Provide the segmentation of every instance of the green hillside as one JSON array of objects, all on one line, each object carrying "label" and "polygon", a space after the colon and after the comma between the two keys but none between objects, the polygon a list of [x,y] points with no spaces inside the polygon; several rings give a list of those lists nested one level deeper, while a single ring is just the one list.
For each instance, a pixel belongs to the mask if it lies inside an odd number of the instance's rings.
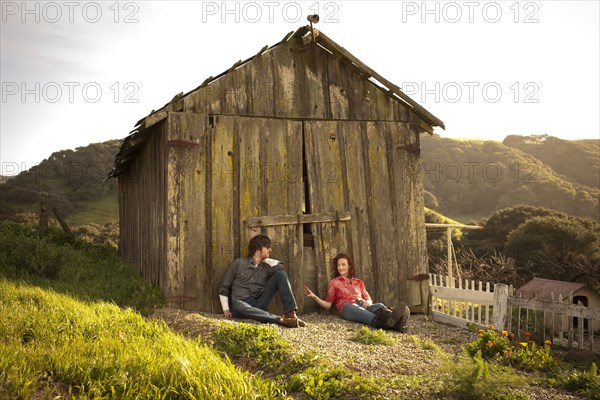
[{"label": "green hillside", "polygon": [[[421,140],[421,150],[424,184],[424,188],[430,194],[425,198],[426,206],[444,214],[466,222],[465,216],[472,216],[476,219],[507,207],[524,204],[558,210],[572,215],[596,219],[600,219],[600,187],[590,187],[568,179],[537,158],[515,147],[511,147],[499,142],[454,140],[437,136],[422,135]],[[593,168],[589,168],[583,173],[573,175],[580,181],[587,179],[595,173]],[[589,156],[588,163],[592,163],[593,157]]]},{"label": "green hillside", "polygon": [[113,140],[105,142],[92,144],[72,150],[64,150],[53,153],[39,164],[0,184],[0,219],[13,219],[16,213],[37,213],[40,206],[40,192],[47,192],[47,210],[51,213],[55,207],[69,224],[76,226],[91,223],[101,224],[118,221],[117,181],[113,179],[105,181],[106,174],[110,171],[115,156],[120,146],[121,140]]},{"label": "green hillside", "polygon": [[505,138],[503,144],[510,147],[516,148],[533,156],[547,165],[567,180],[584,185],[597,188],[600,188],[600,140],[565,140],[546,135],[538,135],[526,136],[510,135]]}]

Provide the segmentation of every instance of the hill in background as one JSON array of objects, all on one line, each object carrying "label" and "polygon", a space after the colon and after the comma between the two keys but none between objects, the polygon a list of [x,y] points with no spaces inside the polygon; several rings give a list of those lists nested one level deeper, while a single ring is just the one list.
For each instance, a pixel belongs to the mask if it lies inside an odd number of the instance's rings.
[{"label": "hill in background", "polygon": [[[598,220],[600,216],[600,160],[598,155],[599,141],[566,141],[549,137],[541,141],[535,137],[524,137],[510,136],[505,140],[508,144],[490,141],[458,140],[443,138],[438,135],[422,135],[421,140],[421,150],[426,206],[458,220],[479,219],[501,209],[521,204],[548,208],[574,215]],[[552,160],[554,168],[537,157]],[[590,186],[580,182],[595,182],[596,186]]]},{"label": "hill in background", "polygon": [[14,219],[15,215],[31,213],[37,214],[40,206],[40,192],[47,192],[47,209],[50,214],[55,207],[70,224],[79,225],[91,223],[101,224],[118,221],[117,181],[113,179],[105,181],[106,174],[111,170],[115,155],[119,149],[122,140],[112,140],[93,144],[73,150],[64,150],[53,153],[39,164],[8,179],[0,184],[0,219]]},{"label": "hill in background", "polygon": [[559,174],[566,180],[576,183],[591,187],[600,188],[600,140],[596,140],[590,139],[569,141],[543,134],[545,135],[539,135],[523,136],[513,135],[507,136],[503,142],[504,145],[518,149],[533,156],[547,165]]}]

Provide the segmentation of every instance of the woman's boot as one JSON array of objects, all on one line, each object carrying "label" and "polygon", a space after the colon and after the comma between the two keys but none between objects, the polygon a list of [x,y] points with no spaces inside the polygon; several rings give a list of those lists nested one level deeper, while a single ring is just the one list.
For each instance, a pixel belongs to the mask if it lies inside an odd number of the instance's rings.
[{"label": "woman's boot", "polygon": [[396,324],[400,321],[403,315],[403,307],[404,303],[401,303],[401,306],[396,308],[392,310],[384,306],[376,310],[375,313],[383,322],[387,324],[388,328],[394,328]]},{"label": "woman's boot", "polygon": [[399,306],[395,308],[393,313],[400,316],[395,324],[394,323],[393,329],[399,332],[404,333],[408,332],[407,326],[410,315],[410,310],[403,301]]}]

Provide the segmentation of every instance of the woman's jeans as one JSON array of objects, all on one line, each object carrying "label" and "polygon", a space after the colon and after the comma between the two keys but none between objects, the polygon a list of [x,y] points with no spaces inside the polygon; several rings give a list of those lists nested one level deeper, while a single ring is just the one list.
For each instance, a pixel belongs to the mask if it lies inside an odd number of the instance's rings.
[{"label": "woman's jeans", "polygon": [[371,325],[372,322],[376,315],[375,312],[380,308],[385,306],[381,303],[375,303],[370,306],[366,309],[356,303],[352,303],[344,306],[342,310],[342,318],[351,321],[367,325]]},{"label": "woman's jeans", "polygon": [[263,322],[278,323],[281,317],[277,315],[272,314],[267,311],[277,292],[279,293],[284,310],[286,313],[293,310],[297,310],[297,304],[293,294],[287,274],[284,270],[279,270],[274,273],[265,286],[261,295],[258,298],[250,297],[232,302],[232,312],[234,317],[243,318],[248,318]]}]

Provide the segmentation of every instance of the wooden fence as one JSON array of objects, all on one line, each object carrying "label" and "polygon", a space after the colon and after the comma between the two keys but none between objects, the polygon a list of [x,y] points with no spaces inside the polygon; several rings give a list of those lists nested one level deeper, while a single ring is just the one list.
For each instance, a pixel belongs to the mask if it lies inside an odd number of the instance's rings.
[{"label": "wooden fence", "polygon": [[525,332],[529,332],[541,343],[550,339],[554,345],[571,348],[588,349],[600,354],[600,308],[590,308],[573,304],[572,293],[566,302],[560,295],[555,301],[544,301],[516,296],[512,287],[504,284],[497,284],[449,279],[445,276],[430,274],[430,310],[434,321],[465,327],[469,324],[484,326],[493,325],[496,330],[507,330],[519,338],[525,337]]}]

